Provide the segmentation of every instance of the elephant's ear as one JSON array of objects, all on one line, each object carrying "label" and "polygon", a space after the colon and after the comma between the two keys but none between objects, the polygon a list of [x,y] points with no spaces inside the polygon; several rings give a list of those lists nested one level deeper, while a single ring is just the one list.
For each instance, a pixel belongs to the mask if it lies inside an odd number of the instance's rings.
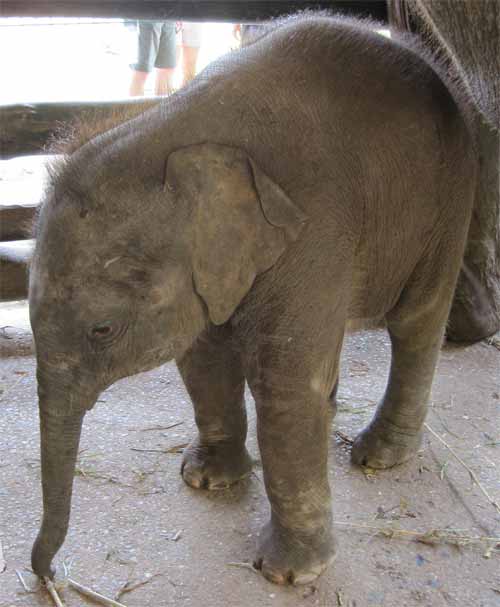
[{"label": "elephant's ear", "polygon": [[166,186],[179,200],[174,204],[189,204],[191,211],[191,241],[193,274],[196,289],[207,305],[211,321],[217,325],[227,321],[250,288],[256,276],[270,268],[285,250],[287,242],[296,238],[307,216],[292,202],[281,188],[259,169],[255,163],[240,149],[216,144],[206,143],[183,148],[171,153],[167,161]]}]

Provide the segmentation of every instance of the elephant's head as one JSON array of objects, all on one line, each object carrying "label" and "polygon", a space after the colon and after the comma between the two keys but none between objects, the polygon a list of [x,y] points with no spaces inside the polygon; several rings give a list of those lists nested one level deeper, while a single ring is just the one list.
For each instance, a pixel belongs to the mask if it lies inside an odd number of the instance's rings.
[{"label": "elephant's head", "polygon": [[298,233],[306,217],[268,176],[241,150],[209,143],[185,147],[169,154],[157,179],[134,177],[134,167],[117,166],[112,150],[107,156],[83,149],[72,156],[55,174],[39,219],[37,243],[30,273],[30,315],[36,343],[40,417],[44,516],[32,555],[33,570],[40,576],[51,575],[50,564],[67,533],[75,462],[84,413],[93,406],[100,392],[119,378],[154,367],[181,355],[208,323],[221,324],[227,322],[259,274],[271,268]]}]

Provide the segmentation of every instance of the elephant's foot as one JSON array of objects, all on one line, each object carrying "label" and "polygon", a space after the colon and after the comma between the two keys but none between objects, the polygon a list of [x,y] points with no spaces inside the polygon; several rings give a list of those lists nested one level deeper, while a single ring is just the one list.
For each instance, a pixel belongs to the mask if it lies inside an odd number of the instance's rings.
[{"label": "elephant's foot", "polygon": [[254,567],[262,572],[265,578],[274,583],[285,585],[289,584],[296,585],[308,584],[320,575],[335,558],[335,547],[331,532],[329,528],[316,535],[297,536],[270,521],[262,528]]},{"label": "elephant's foot", "polygon": [[189,486],[199,489],[217,490],[227,488],[248,475],[252,468],[252,460],[243,444],[222,443],[209,445],[202,444],[198,437],[185,449],[181,470],[182,478]]},{"label": "elephant's foot", "polygon": [[405,462],[415,455],[420,446],[423,433],[408,429],[402,429],[387,421],[375,418],[356,438],[352,447],[351,458],[354,463],[376,469],[388,468]]}]

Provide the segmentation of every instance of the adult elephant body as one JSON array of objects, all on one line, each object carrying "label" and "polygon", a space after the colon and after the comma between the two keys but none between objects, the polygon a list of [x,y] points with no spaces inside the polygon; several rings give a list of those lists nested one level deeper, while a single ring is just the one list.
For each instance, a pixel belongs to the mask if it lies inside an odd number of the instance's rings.
[{"label": "adult elephant body", "polygon": [[500,330],[500,3],[496,0],[389,0],[389,17],[393,34],[401,30],[416,32],[434,52],[439,55],[454,79],[476,111],[474,134],[480,160],[480,167],[475,206],[463,265],[450,318],[448,337],[457,341],[476,341]]},{"label": "adult elephant body", "polygon": [[256,563],[268,578],[278,582],[310,582],[334,556],[327,465],[329,397],[336,380],[343,335],[348,319],[386,318],[392,342],[392,365],[388,387],[373,421],[354,442],[353,460],[375,467],[388,467],[408,459],[418,448],[433,374],[461,262],[473,201],[476,167],[468,129],[456,103],[439,77],[415,52],[354,23],[319,17],[293,19],[241,52],[222,59],[185,89],[146,113],[82,144],[54,171],[39,220],[36,250],[30,274],[30,314],[36,342],[41,423],[44,518],[32,555],[33,571],[45,576],[67,530],[74,465],[83,415],[104,388],[120,378],[175,359],[194,404],[199,434],[184,454],[182,475],[194,487],[217,488],[229,485],[249,473],[243,388],[246,379],[257,404],[259,444],[272,515],[261,536]]}]

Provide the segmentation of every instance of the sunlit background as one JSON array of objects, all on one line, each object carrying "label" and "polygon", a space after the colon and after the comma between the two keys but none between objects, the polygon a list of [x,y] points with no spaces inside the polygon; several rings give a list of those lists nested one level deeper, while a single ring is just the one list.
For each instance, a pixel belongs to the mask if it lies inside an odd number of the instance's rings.
[{"label": "sunlit background", "polygon": [[[26,18],[0,18],[0,104],[41,101],[96,100],[127,98],[131,75],[129,64],[135,61],[137,36],[134,22],[120,20],[53,18],[38,19]],[[197,64],[198,71],[217,57],[239,46],[232,32],[233,24],[222,23],[202,23],[202,42]],[[154,79],[152,74],[146,85],[146,94],[152,94]],[[179,72],[176,76],[177,83],[180,79]]]}]

